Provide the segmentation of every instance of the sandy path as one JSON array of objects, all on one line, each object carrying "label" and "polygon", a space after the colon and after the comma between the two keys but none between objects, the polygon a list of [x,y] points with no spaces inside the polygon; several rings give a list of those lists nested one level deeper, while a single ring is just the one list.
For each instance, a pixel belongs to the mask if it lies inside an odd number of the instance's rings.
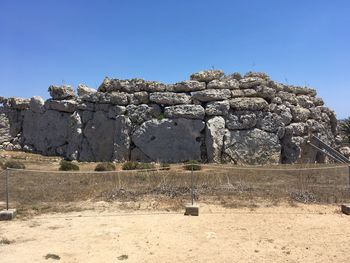
[{"label": "sandy path", "polygon": [[[297,207],[283,206],[258,208],[253,211],[246,209],[226,209],[214,206],[201,206],[200,217],[184,217],[181,212],[177,213],[148,211],[128,212],[111,207],[89,211],[43,215],[24,221],[0,222],[0,240],[5,237],[15,242],[8,245],[0,244],[0,262],[8,263],[15,262],[120,262],[119,256],[124,255],[129,257],[122,262],[313,262],[350,262],[350,216],[341,215],[337,206],[302,205]],[[43,259],[48,252],[61,256],[61,261]]]}]

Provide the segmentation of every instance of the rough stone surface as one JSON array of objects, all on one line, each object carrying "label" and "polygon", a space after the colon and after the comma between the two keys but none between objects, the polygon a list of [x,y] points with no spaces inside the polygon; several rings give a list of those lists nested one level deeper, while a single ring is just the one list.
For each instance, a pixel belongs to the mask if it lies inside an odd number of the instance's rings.
[{"label": "rough stone surface", "polygon": [[90,88],[83,84],[78,84],[77,90],[78,96],[90,95],[96,93],[97,91],[97,90]]},{"label": "rough stone surface", "polygon": [[115,160],[120,161],[129,160],[130,142],[129,131],[131,126],[130,121],[125,116],[121,116],[114,120],[107,117],[105,113],[101,111],[96,111],[92,119],[88,121],[84,129],[83,134],[85,140],[82,148],[81,159],[83,161],[106,161]]},{"label": "rough stone surface", "polygon": [[227,78],[223,79],[210,81],[207,85],[207,88],[210,89],[237,89],[239,88],[239,84],[238,80],[231,78]]},{"label": "rough stone surface", "polygon": [[209,102],[206,106],[205,111],[206,115],[211,116],[219,116],[228,114],[230,107],[229,101],[225,100],[227,101],[219,101]]},{"label": "rough stone surface", "polygon": [[53,100],[60,100],[71,99],[75,97],[75,95],[73,89],[72,90],[71,86],[66,85],[60,86],[53,86],[53,85],[48,88],[49,93]]},{"label": "rough stone surface", "polygon": [[206,124],[206,133],[205,143],[206,145],[208,162],[214,162],[218,163],[221,162],[221,158],[223,145],[223,140],[225,132],[225,121],[223,117],[217,116],[209,119]]},{"label": "rough stone surface", "polygon": [[[70,86],[50,86],[49,90],[51,98],[45,101],[39,97],[29,99],[0,97],[0,150],[21,150],[48,155],[58,155],[67,159],[85,161],[124,161],[128,160],[147,161],[179,162],[194,159],[204,162],[227,162],[241,164],[255,164],[309,162],[325,162],[327,158],[310,147],[306,142],[314,135],[333,147],[339,148],[339,142],[336,117],[333,111],[324,106],[324,101],[316,96],[316,91],[310,88],[287,85],[273,81],[263,72],[249,72],[243,76],[238,73],[225,75],[221,70],[210,70],[193,74],[190,80],[169,84],[135,78],[125,80],[106,77],[97,91],[79,83],[76,96]],[[346,149],[340,149],[346,154]]]},{"label": "rough stone surface", "polygon": [[254,112],[244,111],[234,111],[236,112],[231,112],[227,117],[226,122],[226,126],[228,129],[235,130],[249,129],[254,128],[257,122],[257,117],[255,113]]},{"label": "rough stone surface", "polygon": [[32,112],[41,113],[45,110],[44,107],[45,102],[42,98],[38,96],[35,96],[30,99],[30,107],[29,107]]},{"label": "rough stone surface", "polygon": [[10,127],[10,122],[8,118],[5,113],[0,113],[0,144],[2,144],[11,140]]},{"label": "rough stone surface", "polygon": [[228,89],[206,89],[206,90],[194,92],[191,93],[193,99],[204,102],[214,101],[223,100],[229,99],[231,96],[231,91]]},{"label": "rough stone surface", "polygon": [[213,80],[219,79],[224,76],[224,72],[220,70],[209,70],[205,71],[201,71],[197,73],[195,73],[190,76],[191,80],[194,80],[202,82],[209,82]]},{"label": "rough stone surface", "polygon": [[161,115],[161,110],[159,106],[155,104],[150,105],[144,104],[140,104],[142,105],[128,105],[126,108],[126,113],[127,115],[134,124],[140,124],[153,118],[157,118]]},{"label": "rough stone surface", "polygon": [[173,91],[176,92],[188,92],[204,90],[206,87],[205,83],[191,80],[188,81],[180,82],[173,85],[172,86]]},{"label": "rough stone surface", "polygon": [[191,102],[191,97],[188,95],[183,93],[163,92],[155,92],[150,94],[150,101],[154,103],[165,105],[169,105],[186,104],[190,104]]},{"label": "rough stone surface", "polygon": [[250,110],[254,111],[259,110],[264,110],[267,108],[268,104],[263,98],[253,97],[255,98],[234,98],[230,100],[230,105],[231,109],[238,110]]},{"label": "rough stone surface", "polygon": [[71,100],[47,100],[45,104],[45,108],[49,110],[56,110],[58,111],[72,113],[76,111],[77,104],[79,104],[75,101]]},{"label": "rough stone surface", "polygon": [[205,111],[203,107],[199,105],[195,105],[188,104],[184,105],[180,105],[172,106],[165,107],[164,114],[166,118],[178,118],[197,119],[204,119],[205,113]]},{"label": "rough stone surface", "polygon": [[253,130],[233,131],[226,131],[224,139],[224,154],[226,159],[237,164],[262,164],[277,163],[280,161],[281,147],[280,142],[278,136],[272,133],[268,133],[264,131],[257,129],[251,129]]},{"label": "rough stone surface", "polygon": [[143,123],[139,129],[135,131],[132,136],[132,140],[137,147],[147,156],[153,161],[168,162],[174,163],[175,162],[182,162],[190,160],[201,160],[200,142],[201,132],[204,128],[205,125],[203,121],[199,120],[190,120],[182,118],[176,119],[150,120]]}]

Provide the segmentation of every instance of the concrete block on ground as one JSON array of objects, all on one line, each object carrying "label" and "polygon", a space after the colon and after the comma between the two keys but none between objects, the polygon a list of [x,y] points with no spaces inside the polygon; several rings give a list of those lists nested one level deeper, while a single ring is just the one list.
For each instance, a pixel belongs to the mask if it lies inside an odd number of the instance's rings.
[{"label": "concrete block on ground", "polygon": [[0,221],[9,220],[10,220],[14,219],[17,213],[16,209],[10,209],[8,210],[1,210],[0,213]]},{"label": "concrete block on ground", "polygon": [[199,206],[196,204],[190,204],[186,205],[185,210],[185,214],[183,215],[199,216]]},{"label": "concrete block on ground", "polygon": [[342,203],[341,208],[342,213],[347,214],[345,215],[350,215],[350,204],[343,204]]}]

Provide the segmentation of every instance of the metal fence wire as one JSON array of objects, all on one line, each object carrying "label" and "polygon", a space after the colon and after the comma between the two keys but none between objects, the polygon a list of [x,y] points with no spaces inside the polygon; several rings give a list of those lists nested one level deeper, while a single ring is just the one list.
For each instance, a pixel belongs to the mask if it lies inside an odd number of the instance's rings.
[{"label": "metal fence wire", "polygon": [[331,203],[346,202],[350,200],[350,168],[346,165],[308,165],[283,165],[268,167],[245,167],[222,165],[202,165],[202,170],[196,171],[186,170],[183,165],[172,165],[169,170],[156,169],[127,171],[99,172],[72,172],[50,171],[19,170],[11,169],[3,171],[0,175],[0,206],[5,206],[8,193],[11,207],[18,207],[40,203],[73,202],[89,200],[118,201],[143,199],[147,196],[175,199],[190,202],[192,193],[196,201],[205,202],[214,200],[221,200],[226,197],[240,201],[265,199],[274,200],[291,200],[303,202],[312,202]]}]

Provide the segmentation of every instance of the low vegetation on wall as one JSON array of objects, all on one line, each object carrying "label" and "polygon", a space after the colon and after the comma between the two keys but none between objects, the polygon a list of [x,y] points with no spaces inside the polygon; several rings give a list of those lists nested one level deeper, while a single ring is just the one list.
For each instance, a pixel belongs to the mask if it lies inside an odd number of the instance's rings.
[{"label": "low vegetation on wall", "polygon": [[312,133],[331,145],[336,145],[337,120],[333,111],[324,106],[323,100],[317,97],[314,89],[283,84],[273,81],[266,74],[249,72],[243,76],[237,73],[225,75],[221,70],[209,70],[192,74],[189,80],[171,84],[135,79],[122,80],[106,78],[97,90],[80,84],[77,88],[77,96],[70,86],[49,86],[51,98],[45,101],[38,96],[30,99],[10,98],[2,98],[0,110],[0,148],[8,150],[21,150],[48,155],[58,155],[70,160],[107,162],[116,161],[176,163],[190,161],[243,164],[259,164],[292,163],[302,160],[308,162],[322,162],[324,157],[308,147],[307,141]]}]

